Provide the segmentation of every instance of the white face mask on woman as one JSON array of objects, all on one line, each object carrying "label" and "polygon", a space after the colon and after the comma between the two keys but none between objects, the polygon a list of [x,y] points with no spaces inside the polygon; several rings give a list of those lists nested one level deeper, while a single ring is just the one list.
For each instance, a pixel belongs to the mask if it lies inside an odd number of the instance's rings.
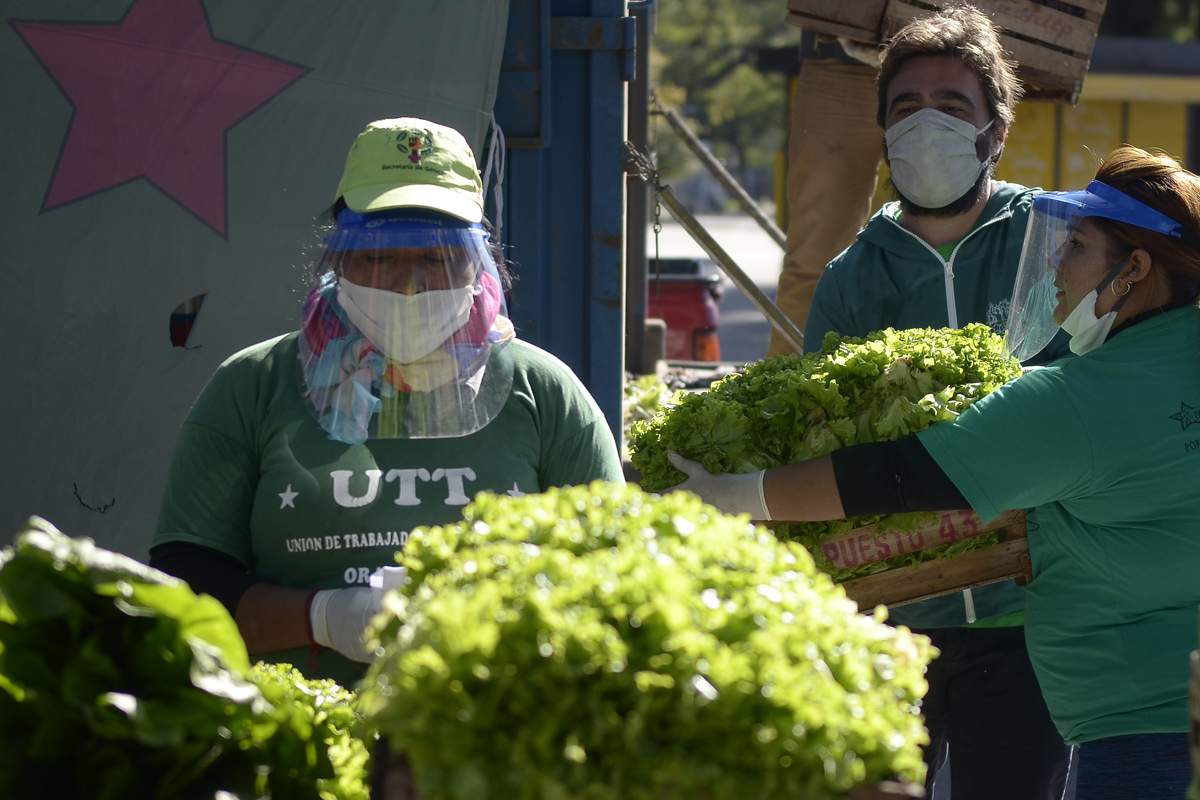
[{"label": "white face mask on woman", "polygon": [[360,286],[343,277],[338,279],[338,302],[351,322],[389,359],[405,364],[412,363],[434,351],[468,322],[476,289],[472,286],[443,290],[431,290],[409,295],[391,291]]},{"label": "white face mask on woman", "polygon": [[[1121,294],[1111,310],[1102,316],[1097,316],[1096,305],[1101,290],[1114,284],[1116,276],[1129,259],[1128,255],[1117,264],[1095,289],[1085,296],[1063,321],[1060,327],[1072,336],[1068,346],[1074,354],[1081,355],[1093,351],[1105,342],[1121,308],[1129,294],[1129,288]],[[1115,287],[1112,291],[1116,295]]]},{"label": "white face mask on woman", "polygon": [[892,125],[884,134],[892,181],[903,196],[920,207],[931,209],[941,208],[960,198],[969,191],[987,165],[987,161],[979,161],[976,149],[976,139],[990,128],[995,120],[978,130],[969,122],[930,108],[924,108]]},{"label": "white face mask on woman", "polygon": [[1117,316],[1117,310],[1114,309],[1100,317],[1096,315],[1095,306],[1099,296],[1097,290],[1092,290],[1061,323],[1061,328],[1071,335],[1069,347],[1076,355],[1082,355],[1099,347],[1106,339]]}]

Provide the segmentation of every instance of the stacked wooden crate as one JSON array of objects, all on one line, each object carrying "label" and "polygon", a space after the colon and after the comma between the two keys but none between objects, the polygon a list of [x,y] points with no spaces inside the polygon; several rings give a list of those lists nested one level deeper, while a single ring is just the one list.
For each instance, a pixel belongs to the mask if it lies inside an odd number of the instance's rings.
[{"label": "stacked wooden crate", "polygon": [[[1026,98],[1072,104],[1077,101],[1088,67],[1106,0],[974,0],[973,5],[989,15],[1003,31],[1001,43],[1018,65],[1018,74],[1026,88]],[[818,33],[869,43],[879,43],[887,40],[912,19],[932,15],[948,3],[937,0],[788,0],[787,22]]]}]

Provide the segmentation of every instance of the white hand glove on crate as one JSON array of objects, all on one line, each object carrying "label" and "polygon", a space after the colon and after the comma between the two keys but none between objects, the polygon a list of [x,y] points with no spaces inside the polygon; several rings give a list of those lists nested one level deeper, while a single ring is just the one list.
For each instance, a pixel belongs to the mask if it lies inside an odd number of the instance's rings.
[{"label": "white hand glove on crate", "polygon": [[675,468],[689,476],[685,482],[673,488],[692,492],[698,495],[706,502],[727,513],[734,514],[749,514],[752,520],[771,520],[763,492],[763,481],[764,471],[742,474],[710,474],[700,462],[689,460],[670,450],[667,458]]}]

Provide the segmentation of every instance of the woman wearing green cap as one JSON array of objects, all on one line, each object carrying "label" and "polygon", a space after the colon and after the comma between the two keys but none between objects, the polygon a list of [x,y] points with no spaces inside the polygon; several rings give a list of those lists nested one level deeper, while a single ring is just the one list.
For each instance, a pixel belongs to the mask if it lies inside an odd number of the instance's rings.
[{"label": "woman wearing green cap", "polygon": [[690,477],[681,485],[726,511],[750,514],[754,519],[823,520],[868,514],[971,507],[987,520],[1007,509],[1026,509],[1034,578],[1028,587],[1026,625],[1029,653],[1053,720],[1066,742],[1081,745],[1076,798],[1183,797],[1191,773],[1187,743],[1189,653],[1196,648],[1200,579],[1200,213],[1200,180],[1167,157],[1124,146],[1108,156],[1085,191],[1047,193],[1035,198],[1014,294],[1007,340],[1012,353],[1023,360],[1045,346],[1059,326],[1069,333],[1076,358],[1031,371],[980,401],[953,421],[936,424],[905,441],[854,446],[809,461],[746,475],[709,475],[700,464],[672,455],[672,463]]},{"label": "woman wearing green cap", "polygon": [[150,562],[223,601],[233,614],[252,654],[266,660],[291,662],[306,674],[353,685],[372,656],[361,637],[389,580],[403,580],[394,560],[413,526],[452,523],[475,494],[486,489],[516,495],[600,479],[623,482],[617,446],[601,412],[570,369],[549,354],[517,339],[505,312],[504,277],[483,223],[482,185],[473,154],[459,132],[422,119],[402,118],[372,122],[349,151],[299,331],[250,347],[227,360],[212,378],[183,425],[170,469]]}]

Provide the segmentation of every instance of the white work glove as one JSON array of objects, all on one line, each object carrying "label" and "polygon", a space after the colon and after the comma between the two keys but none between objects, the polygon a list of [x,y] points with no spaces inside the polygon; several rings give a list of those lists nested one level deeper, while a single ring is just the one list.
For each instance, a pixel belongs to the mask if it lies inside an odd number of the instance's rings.
[{"label": "white work glove", "polygon": [[375,659],[374,651],[369,649],[363,639],[368,623],[381,609],[382,592],[368,588],[354,588],[321,590],[313,596],[310,608],[310,618],[314,643],[333,649],[354,661],[369,663]]},{"label": "white work glove", "polygon": [[706,502],[724,512],[732,514],[749,514],[752,520],[770,520],[771,516],[767,508],[763,491],[764,471],[742,474],[711,474],[698,462],[689,460],[672,451],[668,451],[668,459],[675,468],[689,476],[685,482],[672,488],[692,492],[698,495]]}]

